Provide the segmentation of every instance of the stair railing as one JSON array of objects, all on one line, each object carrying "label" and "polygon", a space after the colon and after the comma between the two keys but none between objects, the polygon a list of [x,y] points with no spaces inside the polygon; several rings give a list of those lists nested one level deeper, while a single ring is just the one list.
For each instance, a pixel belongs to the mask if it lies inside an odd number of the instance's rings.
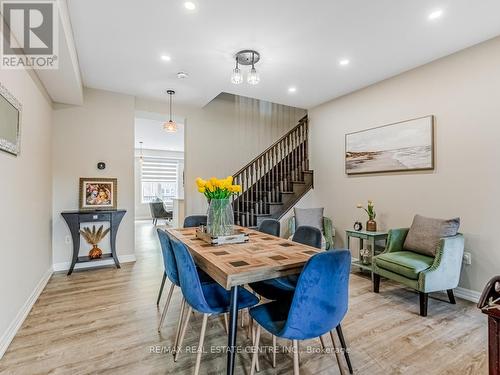
[{"label": "stair railing", "polygon": [[309,169],[308,150],[308,119],[305,115],[298,124],[251,161],[232,176],[235,184],[241,185],[242,189],[241,193],[233,197],[233,206],[236,224],[244,226],[256,225],[255,214],[265,214],[269,203],[278,202],[280,198],[280,193],[290,191],[292,181],[303,181],[303,172]]}]

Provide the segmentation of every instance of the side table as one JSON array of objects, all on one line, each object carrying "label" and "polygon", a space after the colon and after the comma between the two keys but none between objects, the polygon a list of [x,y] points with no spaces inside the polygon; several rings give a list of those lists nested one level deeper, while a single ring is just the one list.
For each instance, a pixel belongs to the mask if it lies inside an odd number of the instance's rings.
[{"label": "side table", "polygon": [[360,251],[364,246],[364,241],[366,241],[370,244],[371,252],[371,259],[369,264],[364,264],[359,253],[358,254],[358,259],[353,258],[352,264],[358,267],[363,270],[372,271],[372,266],[371,261],[376,254],[384,249],[385,249],[385,245],[382,247],[376,248],[376,242],[383,239],[386,244],[388,233],[381,231],[376,232],[364,231],[346,230],[347,248],[350,249],[351,238],[358,238],[360,246],[359,247]]}]

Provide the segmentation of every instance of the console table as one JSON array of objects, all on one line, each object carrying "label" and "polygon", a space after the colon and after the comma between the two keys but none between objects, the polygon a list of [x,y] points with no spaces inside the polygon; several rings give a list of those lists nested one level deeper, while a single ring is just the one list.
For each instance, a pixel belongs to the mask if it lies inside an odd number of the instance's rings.
[{"label": "console table", "polygon": [[[113,258],[115,264],[117,268],[121,268],[116,253],[116,236],[118,228],[127,210],[97,210],[93,211],[87,210],[84,211],[65,211],[61,213],[70,230],[73,244],[73,254],[70,268],[67,274],[71,275],[74,269],[76,263],[91,262],[109,258]],[[90,223],[93,222],[110,222],[110,230],[109,235],[110,241],[111,253],[103,254],[101,258],[95,259],[91,259],[87,256],[78,256],[80,248],[80,224],[85,223]]]}]

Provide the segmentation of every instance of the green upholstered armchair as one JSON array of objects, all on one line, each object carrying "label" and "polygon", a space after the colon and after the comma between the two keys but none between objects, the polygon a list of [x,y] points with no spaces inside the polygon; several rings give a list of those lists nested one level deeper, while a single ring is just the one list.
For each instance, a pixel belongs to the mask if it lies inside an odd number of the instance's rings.
[{"label": "green upholstered armchair", "polygon": [[459,282],[464,246],[464,237],[460,234],[450,237],[440,238],[435,257],[404,250],[403,247],[409,228],[391,229],[388,235],[387,246],[384,252],[373,258],[373,289],[374,293],[379,293],[380,277],[382,276],[401,283],[418,291],[420,295],[420,316],[427,316],[428,293],[438,291],[447,291],[450,303],[455,304],[453,289],[457,287]]},{"label": "green upholstered armchair", "polygon": [[[334,244],[335,238],[335,230],[332,223],[331,219],[327,217],[323,217],[323,228],[322,233],[323,237],[322,242],[322,248],[327,250],[332,249]],[[295,232],[296,225],[295,224],[295,216],[292,216],[288,221],[288,233],[291,238]]]}]

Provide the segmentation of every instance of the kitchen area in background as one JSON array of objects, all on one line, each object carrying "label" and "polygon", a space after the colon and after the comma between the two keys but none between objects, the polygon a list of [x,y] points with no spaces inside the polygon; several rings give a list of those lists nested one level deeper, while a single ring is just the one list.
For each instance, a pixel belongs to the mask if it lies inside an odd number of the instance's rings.
[{"label": "kitchen area in background", "polygon": [[148,221],[153,225],[169,225],[175,227],[182,225],[184,214],[184,125],[182,120],[171,121],[162,114],[137,111],[135,119],[135,221]]}]

